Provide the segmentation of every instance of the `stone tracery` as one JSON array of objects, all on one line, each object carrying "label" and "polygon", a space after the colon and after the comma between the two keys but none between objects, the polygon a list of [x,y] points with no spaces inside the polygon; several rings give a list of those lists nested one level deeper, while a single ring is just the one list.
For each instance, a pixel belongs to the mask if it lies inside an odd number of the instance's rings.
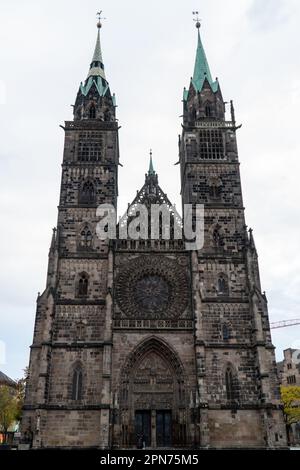
[{"label": "stone tracery", "polygon": [[186,273],[184,268],[178,264],[175,260],[167,257],[145,256],[141,256],[133,259],[123,268],[121,267],[119,275],[116,281],[116,299],[119,307],[126,316],[134,318],[177,318],[182,314],[187,306],[188,300],[188,282]]}]

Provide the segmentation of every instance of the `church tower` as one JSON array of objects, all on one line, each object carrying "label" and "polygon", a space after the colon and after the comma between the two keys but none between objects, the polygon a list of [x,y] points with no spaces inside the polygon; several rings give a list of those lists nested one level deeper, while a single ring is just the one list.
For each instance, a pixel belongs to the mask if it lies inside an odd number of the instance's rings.
[{"label": "church tower", "polygon": [[[65,139],[57,226],[54,230],[50,247],[46,288],[37,299],[37,309],[22,425],[23,436],[32,441],[33,448],[79,448],[120,449],[141,447],[154,448],[280,448],[286,445],[273,345],[271,341],[266,295],[261,291],[257,255],[252,230],[246,230],[236,139],[237,129],[232,101],[229,121],[225,117],[225,105],[218,80],[213,81],[200,36],[200,24],[197,20],[198,41],[194,73],[188,90],[184,90],[182,135],[179,140],[182,204],[204,205],[204,247],[191,250],[178,235],[184,223],[161,186],[151,156],[144,182],[118,224],[116,240],[103,240],[97,236],[98,206],[103,203],[117,208],[119,152],[115,97],[111,93],[104,69],[100,41],[101,24],[99,19],[96,45],[86,80],[80,85],[74,107],[74,119],[64,123]],[[119,236],[130,223],[136,224],[136,214],[143,211],[147,214],[136,238]],[[156,236],[152,236],[152,208],[160,209]]]},{"label": "church tower", "polygon": [[118,125],[115,115],[116,106],[115,97],[111,93],[104,69],[100,40],[101,23],[99,18],[96,45],[86,80],[80,84],[74,107],[74,119],[62,125],[65,135],[61,186],[57,226],[54,230],[50,249],[46,290],[38,297],[34,336],[30,359],[30,375],[24,409],[23,430],[33,434],[33,447],[77,446],[90,447],[96,446],[109,447],[109,425],[110,386],[112,338],[110,325],[111,319],[111,290],[112,256],[109,243],[96,237],[96,210],[99,204],[106,203],[117,206],[119,153],[118,136]]},{"label": "church tower", "polygon": [[204,204],[204,245],[202,249],[191,254],[193,281],[193,301],[195,316],[195,348],[199,397],[201,446],[215,447],[282,446],[285,441],[285,433],[282,423],[282,414],[279,404],[279,392],[274,351],[271,339],[266,295],[261,291],[257,255],[252,230],[247,230],[244,213],[236,136],[239,128],[236,124],[233,103],[230,101],[230,120],[225,119],[225,107],[218,79],[213,80],[200,36],[200,23],[197,19],[197,48],[194,72],[188,89],[183,90],[183,126],[179,144],[182,204]]}]

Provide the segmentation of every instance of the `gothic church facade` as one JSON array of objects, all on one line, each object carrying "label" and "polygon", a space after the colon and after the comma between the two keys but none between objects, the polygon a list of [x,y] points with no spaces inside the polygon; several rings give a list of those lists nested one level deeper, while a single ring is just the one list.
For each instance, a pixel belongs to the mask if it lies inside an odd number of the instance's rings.
[{"label": "gothic church facade", "polygon": [[[151,448],[280,448],[286,445],[273,346],[271,340],[266,296],[261,291],[257,254],[252,233],[245,224],[236,138],[237,127],[232,102],[230,120],[225,120],[225,107],[219,82],[212,79],[197,23],[198,40],[194,72],[189,88],[184,90],[182,134],[179,141],[180,185],[183,204],[204,204],[204,247],[200,250],[187,250],[184,241],[175,239],[101,240],[96,235],[97,207],[105,202],[117,208],[119,151],[115,96],[111,93],[104,69],[100,44],[100,22],[97,40],[87,79],[80,86],[74,107],[74,119],[64,123],[65,138],[58,219],[50,247],[46,289],[38,297],[30,366],[22,424],[23,432],[33,435],[33,448],[136,448],[142,445]],[[151,161],[142,189],[138,192],[132,204],[166,204],[172,213],[172,204],[160,186]],[[176,214],[172,214],[173,224],[178,223]]]}]

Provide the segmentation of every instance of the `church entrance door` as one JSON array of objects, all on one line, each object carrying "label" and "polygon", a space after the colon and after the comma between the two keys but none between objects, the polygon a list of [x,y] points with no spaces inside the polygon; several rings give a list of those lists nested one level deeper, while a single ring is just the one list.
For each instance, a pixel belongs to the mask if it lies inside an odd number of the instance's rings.
[{"label": "church entrance door", "polygon": [[135,411],[135,428],[136,440],[136,444],[138,448],[149,447],[151,444],[151,411],[145,410],[147,411]]},{"label": "church entrance door", "polygon": [[157,447],[170,447],[172,444],[171,435],[172,437],[172,430],[171,411],[161,410],[163,411],[157,411],[156,414],[156,443]]},{"label": "church entrance door", "polygon": [[184,384],[184,376],[182,366],[174,352],[162,341],[152,337],[145,341],[130,354],[122,372],[121,379],[120,400],[119,404],[120,414],[121,436],[122,447],[138,447],[163,448],[175,446],[185,447],[186,443],[186,430],[188,411],[185,407],[187,403]]}]

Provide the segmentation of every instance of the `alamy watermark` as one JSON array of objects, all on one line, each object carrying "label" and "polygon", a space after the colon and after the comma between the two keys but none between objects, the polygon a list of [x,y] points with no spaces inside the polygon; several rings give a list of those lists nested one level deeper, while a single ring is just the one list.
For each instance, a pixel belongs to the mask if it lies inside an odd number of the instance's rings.
[{"label": "alamy watermark", "polygon": [[96,227],[96,232],[99,239],[104,240],[129,240],[184,240],[186,250],[202,250],[204,243],[204,204],[185,204],[183,208],[183,223],[175,207],[167,204],[155,204],[147,205],[136,203],[129,207],[125,215],[117,221],[117,215],[115,207],[111,204],[102,204],[97,207],[96,216],[101,218]]}]

